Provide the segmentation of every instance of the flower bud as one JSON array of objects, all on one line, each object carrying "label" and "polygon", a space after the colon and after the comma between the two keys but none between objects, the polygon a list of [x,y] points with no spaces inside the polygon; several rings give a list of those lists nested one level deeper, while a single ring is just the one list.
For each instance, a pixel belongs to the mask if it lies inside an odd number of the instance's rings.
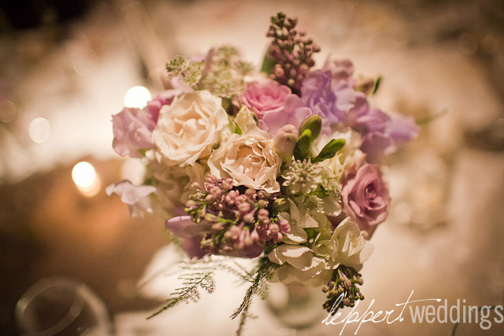
[{"label": "flower bud", "polygon": [[255,220],[254,215],[253,213],[250,213],[246,214],[243,218],[243,219],[245,222],[250,224],[254,222]]},{"label": "flower bud", "polygon": [[287,163],[291,161],[298,136],[298,130],[294,125],[288,124],[278,130],[273,139],[273,147],[275,151],[282,161],[282,162]]},{"label": "flower bud", "polygon": [[239,211],[244,214],[245,213],[249,212],[251,210],[251,206],[250,203],[246,202],[242,203],[241,202],[238,206]]},{"label": "flower bud", "polygon": [[278,213],[281,212],[287,212],[289,209],[289,205],[288,201],[284,198],[277,198],[273,203],[272,207],[274,211]]},{"label": "flower bud", "polygon": [[322,127],[322,120],[320,116],[316,115],[311,116],[305,120],[301,126],[300,131],[301,135],[308,128],[311,132],[311,138],[310,136],[311,141],[314,141],[319,135],[321,131]]}]

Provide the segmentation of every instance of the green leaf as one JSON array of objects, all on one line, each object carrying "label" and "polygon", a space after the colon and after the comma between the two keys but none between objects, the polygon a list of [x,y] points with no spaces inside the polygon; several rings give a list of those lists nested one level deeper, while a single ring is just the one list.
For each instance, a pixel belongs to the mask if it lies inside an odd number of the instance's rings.
[{"label": "green leaf", "polygon": [[320,116],[316,115],[311,116],[305,120],[301,126],[300,131],[301,135],[308,128],[311,132],[311,141],[313,141],[317,139],[317,138],[320,134],[322,126],[322,120]]},{"label": "green leaf", "polygon": [[276,63],[276,61],[268,56],[269,52],[269,49],[268,49],[265,54],[261,68],[261,72],[263,72],[267,74],[270,74],[272,70]]},{"label": "green leaf", "polygon": [[243,135],[241,134],[243,133],[241,129],[238,125],[238,124],[235,123],[236,127],[235,132],[236,133],[239,135]]},{"label": "green leaf", "polygon": [[312,159],[312,163],[315,163],[323,161],[330,158],[334,157],[337,151],[338,152],[345,144],[347,142],[343,139],[334,139],[327,143],[323,148],[318,155],[318,156]]},{"label": "green leaf", "polygon": [[379,88],[381,83],[382,78],[383,77],[379,76],[376,81],[372,94],[375,95]]},{"label": "green leaf", "polygon": [[312,133],[310,129],[305,129],[302,133],[298,139],[296,143],[295,152],[295,154],[297,150],[301,155],[303,159],[307,157],[309,153],[310,144],[311,144]]}]

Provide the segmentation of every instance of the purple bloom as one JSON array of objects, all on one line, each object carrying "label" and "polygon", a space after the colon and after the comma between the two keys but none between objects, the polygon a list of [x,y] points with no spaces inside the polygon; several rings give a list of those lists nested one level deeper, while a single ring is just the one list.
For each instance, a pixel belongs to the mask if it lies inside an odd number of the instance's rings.
[{"label": "purple bloom", "polygon": [[106,192],[109,196],[114,193],[120,196],[122,202],[127,204],[130,212],[133,217],[142,217],[146,213],[152,213],[152,208],[150,199],[149,195],[156,192],[156,187],[152,186],[145,185],[139,186],[134,186],[129,180],[124,180],[111,185],[106,188]]},{"label": "purple bloom", "polygon": [[382,158],[383,157],[393,152],[392,147],[392,142],[390,138],[387,134],[380,132],[372,132],[364,135],[363,137],[363,141],[360,148],[362,152],[366,154],[366,161],[370,163],[379,163]]},{"label": "purple bloom", "polygon": [[331,126],[340,122],[346,123],[349,111],[356,105],[356,93],[352,87],[345,81],[341,81],[332,86],[332,75],[330,71],[316,70],[308,74],[305,79],[301,90],[303,102],[312,109],[314,114],[321,116],[324,125],[323,132],[326,133],[329,131]]},{"label": "purple bloom", "polygon": [[270,112],[264,115],[263,119],[259,121],[259,127],[264,130],[268,130],[271,138],[273,138],[278,131],[284,126],[288,124],[294,125],[298,130],[302,124],[312,113],[311,109],[307,107],[297,95],[292,94],[287,97],[282,110]]},{"label": "purple bloom", "polygon": [[378,132],[385,133],[390,123],[391,119],[389,115],[377,109],[370,109],[364,94],[359,92],[357,95],[356,106],[350,111],[349,116],[349,125],[354,129],[360,133],[364,135],[368,133],[374,132]]},{"label": "purple bloom", "polygon": [[324,71],[330,71],[332,75],[332,79],[333,85],[340,81],[346,81],[351,87],[355,86],[355,79],[353,78],[354,68],[352,61],[348,59],[344,59],[340,60],[331,59],[329,54],[329,56],[326,60],[322,69]]},{"label": "purple bloom", "polygon": [[390,125],[390,136],[393,142],[394,147],[398,148],[402,146],[411,140],[417,137],[419,132],[419,127],[412,116],[407,116],[401,115],[392,117]]},{"label": "purple bloom", "polygon": [[138,150],[143,149],[154,148],[151,137],[155,124],[151,114],[148,110],[135,108],[125,108],[119,113],[112,116],[114,140],[113,141],[113,149],[121,156],[127,156],[141,158],[142,156]]},{"label": "purple bloom", "polygon": [[191,259],[195,257],[199,259],[203,257],[206,253],[201,248],[201,240],[204,234],[210,231],[211,224],[207,223],[202,223],[198,224],[193,222],[190,216],[186,215],[172,218],[166,222],[166,227],[174,234],[179,237],[183,238],[182,247]]},{"label": "purple bloom", "polygon": [[379,163],[382,157],[392,153],[405,144],[418,136],[419,128],[412,117],[399,115],[391,117],[378,110],[369,110],[369,113],[355,120],[358,120],[353,125],[363,136],[363,141],[360,149],[367,155],[366,160],[370,163]]}]

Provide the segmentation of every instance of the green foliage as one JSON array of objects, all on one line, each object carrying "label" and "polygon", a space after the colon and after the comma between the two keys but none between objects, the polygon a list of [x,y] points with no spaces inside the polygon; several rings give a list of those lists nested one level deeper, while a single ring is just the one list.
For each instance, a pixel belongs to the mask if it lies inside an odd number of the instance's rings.
[{"label": "green foliage", "polygon": [[379,76],[376,81],[375,84],[374,88],[372,92],[372,93],[374,96],[377,92],[380,86],[382,79],[382,78],[383,77]]},{"label": "green foliage", "polygon": [[264,298],[266,295],[268,288],[267,280],[271,277],[273,271],[278,265],[271,263],[267,257],[263,257],[263,258],[259,260],[259,264],[257,268],[253,273],[255,275],[253,279],[252,283],[246,292],[245,296],[241,304],[231,316],[232,320],[239,316],[240,316],[240,322],[239,327],[236,334],[238,336],[242,333],[246,320],[250,315],[248,311],[252,302],[253,295],[258,295]]},{"label": "green foliage", "polygon": [[261,72],[268,74],[270,74],[276,63],[276,62],[273,58],[269,57],[269,48],[263,59],[262,65],[261,68]]},{"label": "green foliage", "polygon": [[323,161],[330,158],[334,157],[337,152],[344,147],[344,146],[346,142],[344,139],[333,139],[325,145],[318,155],[318,156],[312,159],[312,162],[315,163]]},{"label": "green foliage", "polygon": [[203,289],[209,293],[213,292],[215,288],[214,273],[215,269],[210,268],[206,269],[203,268],[199,271],[192,272],[180,275],[178,279],[183,281],[183,287],[178,288],[170,295],[174,296],[166,301],[168,302],[159,310],[147,318],[149,319],[158,315],[164,311],[177,305],[180,303],[188,303],[191,301],[196,302],[199,300],[200,296],[198,289],[199,288]]},{"label": "green foliage", "polygon": [[322,120],[320,116],[316,115],[311,116],[305,120],[301,126],[300,131],[301,135],[307,128],[311,131],[311,135],[310,139],[312,142],[317,139],[320,134],[322,127]]},{"label": "green foliage", "polygon": [[241,335],[246,319],[250,316],[248,312],[250,306],[252,302],[253,295],[258,295],[264,298],[268,289],[267,280],[270,278],[273,271],[278,265],[271,263],[267,257],[263,257],[255,268],[249,272],[236,262],[229,262],[229,259],[217,261],[209,260],[198,262],[185,262],[179,263],[179,270],[183,273],[177,277],[182,281],[182,286],[176,289],[163,307],[147,318],[152,318],[169,309],[181,303],[197,302],[200,298],[199,290],[202,289],[209,293],[213,293],[215,289],[215,272],[219,270],[227,271],[237,277],[245,283],[250,283],[242,303],[231,316],[233,319],[240,315],[240,321],[237,336]]},{"label": "green foliage", "polygon": [[308,157],[309,153],[310,145],[311,143],[312,133],[310,129],[305,129],[301,134],[298,139],[296,143],[296,147],[295,148],[294,153],[296,160],[302,160]]}]

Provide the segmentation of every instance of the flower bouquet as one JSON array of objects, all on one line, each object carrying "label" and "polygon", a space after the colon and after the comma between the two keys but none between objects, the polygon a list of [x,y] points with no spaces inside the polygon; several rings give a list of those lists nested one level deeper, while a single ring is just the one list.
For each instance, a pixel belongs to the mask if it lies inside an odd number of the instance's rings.
[{"label": "flower bouquet", "polygon": [[[225,268],[250,284],[243,302],[231,317],[241,316],[240,332],[245,321],[253,294],[264,293],[269,282],[280,282],[287,286],[319,286],[328,296],[322,307],[333,315],[340,308],[354,306],[356,301],[364,299],[359,287],[364,282],[359,271],[374,249],[369,241],[378,225],[386,219],[389,208],[389,193],[380,168],[381,159],[418,135],[418,127],[411,117],[388,114],[370,105],[369,99],[378,89],[381,79],[355,78],[352,61],[327,59],[322,69],[312,70],[315,64],[313,55],[321,49],[304,31],[296,29],[297,21],[280,13],[273,17],[267,35],[271,40],[260,72],[242,58],[233,46],[224,46],[210,50],[206,56],[189,58],[177,56],[166,65],[170,88],[162,92],[143,108],[125,108],[113,118],[113,148],[119,155],[142,159],[146,168],[143,185],[137,186],[126,180],[107,187],[107,194],[118,193],[134,215],[154,213],[167,219],[166,225],[190,259],[182,268],[189,272],[180,276],[183,282],[160,312],[179,303],[197,299],[199,287],[211,292],[214,288],[213,273],[217,268]],[[221,261],[212,261],[211,255],[255,259],[256,267],[250,271]]]}]

